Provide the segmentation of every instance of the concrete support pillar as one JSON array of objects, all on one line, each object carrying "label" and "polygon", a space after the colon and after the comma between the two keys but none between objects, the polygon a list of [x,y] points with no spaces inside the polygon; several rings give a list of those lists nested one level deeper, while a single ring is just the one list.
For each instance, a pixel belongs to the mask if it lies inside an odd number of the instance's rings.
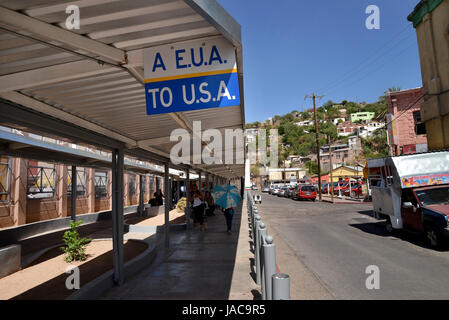
[{"label": "concrete support pillar", "polygon": [[91,213],[95,212],[95,170],[91,168],[87,169],[86,190],[88,212]]},{"label": "concrete support pillar", "polygon": [[124,186],[123,185],[124,206],[126,206],[130,205],[130,196],[128,190],[129,192],[129,176],[128,174],[124,174],[123,176]]},{"label": "concrete support pillar", "polygon": [[58,217],[67,217],[67,175],[68,177],[67,170],[67,166],[58,164],[56,167],[56,177],[55,189],[57,204],[57,209],[56,207]]},{"label": "concrete support pillar", "polygon": [[76,208],[77,190],[77,173],[76,166],[72,166],[71,171],[71,220],[76,221]]},{"label": "concrete support pillar", "polygon": [[112,155],[112,215],[113,237],[113,257],[114,269],[113,280],[116,285],[121,285],[124,280],[123,244],[123,205],[124,197],[123,193],[124,182],[123,184],[124,176],[124,156],[123,149],[114,149]]},{"label": "concrete support pillar", "polygon": [[165,202],[165,225],[164,223],[165,229],[164,227],[165,233],[165,247],[168,248],[169,246],[169,221],[170,201],[171,203],[170,197],[171,189],[170,191],[169,174],[169,165],[167,162],[164,166],[164,172]]},{"label": "concrete support pillar", "polygon": [[19,158],[14,158],[12,167],[11,182],[12,191],[11,196],[12,203],[10,215],[13,219],[15,226],[22,225],[26,223],[27,202],[27,164],[25,159]]}]

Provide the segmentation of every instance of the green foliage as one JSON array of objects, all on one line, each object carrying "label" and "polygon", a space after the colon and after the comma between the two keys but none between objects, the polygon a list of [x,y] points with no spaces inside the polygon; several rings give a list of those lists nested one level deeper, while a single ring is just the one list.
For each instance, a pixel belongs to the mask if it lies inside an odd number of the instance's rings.
[{"label": "green foliage", "polygon": [[317,174],[318,174],[318,166],[317,162],[313,161],[309,161],[305,163],[305,168],[306,168],[309,175],[310,176]]},{"label": "green foliage", "polygon": [[90,238],[84,238],[80,237],[79,232],[78,234],[77,227],[83,222],[82,220],[76,221],[70,220],[70,230],[66,231],[63,236],[63,241],[65,244],[65,246],[60,248],[66,253],[65,261],[69,262],[76,261],[84,261],[87,257],[85,252],[85,248],[91,240]]},{"label": "green foliage", "polygon": [[183,197],[179,199],[176,205],[176,209],[179,211],[184,212],[186,207],[186,197]]},{"label": "green foliage", "polygon": [[309,120],[313,119],[312,118],[312,114],[310,112],[306,111],[302,112],[300,115],[300,119],[304,121]]}]

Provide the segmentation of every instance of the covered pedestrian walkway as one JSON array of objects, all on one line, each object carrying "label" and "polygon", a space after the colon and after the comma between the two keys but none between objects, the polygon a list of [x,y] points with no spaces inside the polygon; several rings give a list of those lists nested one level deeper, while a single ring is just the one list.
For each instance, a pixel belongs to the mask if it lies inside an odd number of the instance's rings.
[{"label": "covered pedestrian walkway", "polygon": [[[112,169],[112,226],[114,261],[114,282],[122,285],[124,281],[123,260],[123,193],[125,162],[126,157],[163,166],[165,194],[170,195],[169,182],[169,169],[173,168],[183,172],[187,185],[193,171],[208,180],[223,183],[231,180],[240,182],[244,174],[244,160],[236,144],[232,145],[234,163],[219,165],[172,164],[170,160],[170,151],[175,142],[169,141],[172,130],[183,128],[194,137],[193,121],[202,120],[202,130],[213,128],[223,133],[225,129],[244,129],[243,68],[240,25],[214,0],[177,0],[173,1],[151,0],[99,0],[77,1],[81,17],[79,29],[68,30],[65,23],[68,16],[66,9],[71,1],[32,0],[22,1],[7,1],[0,3],[0,125],[74,144],[91,147],[109,154],[108,159],[97,159],[91,163],[106,165]],[[143,48],[201,39],[205,40],[223,38],[234,47],[241,100],[241,105],[147,116],[146,112],[143,65]],[[26,141],[14,141],[3,135],[0,144],[0,155],[29,157],[48,160],[47,145],[35,145]],[[51,154],[54,160],[72,164],[72,168],[86,164],[86,157],[75,152],[54,148]],[[164,247],[180,245],[175,241],[170,242],[168,218],[170,201],[166,201]],[[152,172],[154,168],[139,168],[146,172]]]}]

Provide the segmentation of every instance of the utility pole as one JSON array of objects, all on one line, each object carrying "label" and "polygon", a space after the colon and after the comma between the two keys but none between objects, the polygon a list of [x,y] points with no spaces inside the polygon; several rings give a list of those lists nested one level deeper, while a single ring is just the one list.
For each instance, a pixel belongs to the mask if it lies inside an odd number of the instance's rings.
[{"label": "utility pole", "polygon": [[319,195],[319,201],[322,201],[321,186],[321,177],[320,156],[320,151],[319,138],[318,121],[317,117],[316,100],[317,97],[320,99],[324,96],[318,96],[314,92],[312,96],[308,95],[304,98],[312,98],[313,100],[314,111],[315,131],[316,135],[317,155],[318,175],[318,183],[319,191],[318,189]]}]

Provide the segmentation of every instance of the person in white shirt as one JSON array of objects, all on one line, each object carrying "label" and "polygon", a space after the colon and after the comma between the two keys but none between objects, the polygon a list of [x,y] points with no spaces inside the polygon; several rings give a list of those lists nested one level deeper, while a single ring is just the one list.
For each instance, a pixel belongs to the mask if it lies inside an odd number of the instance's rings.
[{"label": "person in white shirt", "polygon": [[204,198],[201,192],[196,185],[193,185],[192,190],[192,192],[189,200],[193,207],[194,228],[198,226],[198,224],[200,224],[200,228],[203,232],[206,228],[206,224],[204,220]]}]

